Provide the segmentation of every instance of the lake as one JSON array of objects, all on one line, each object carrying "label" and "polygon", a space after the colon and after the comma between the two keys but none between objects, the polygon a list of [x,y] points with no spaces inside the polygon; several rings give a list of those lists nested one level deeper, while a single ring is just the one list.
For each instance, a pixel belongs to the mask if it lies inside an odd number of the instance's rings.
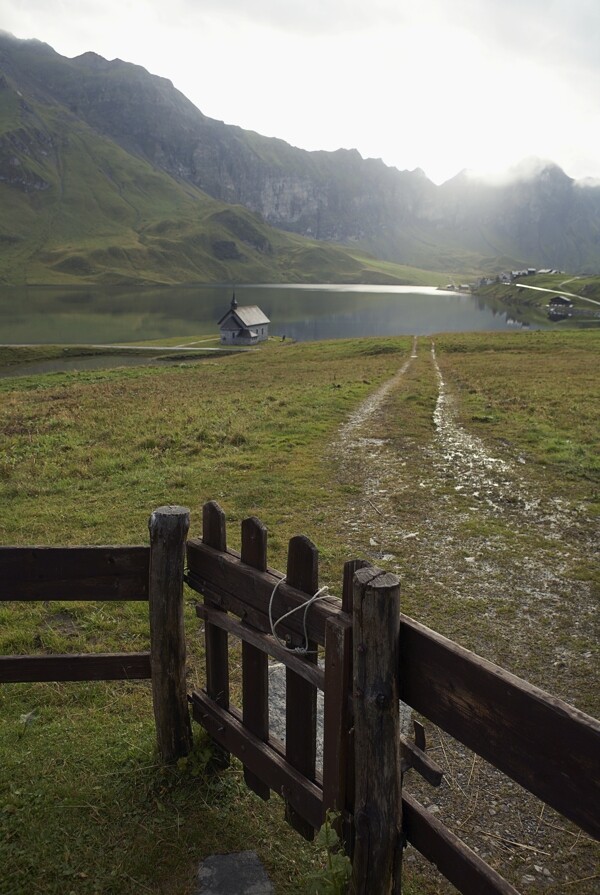
[{"label": "lake", "polygon": [[[150,340],[217,332],[216,323],[228,308],[232,292],[231,286],[201,286],[153,288],[7,287],[0,289],[0,344],[101,344]],[[236,296],[240,305],[258,304],[272,321],[271,334],[303,341],[351,337],[405,334],[423,335],[436,332],[502,330],[545,325],[538,319],[534,325],[525,315],[516,319],[497,303],[491,303],[472,295],[438,290],[434,287],[303,285],[235,286]]]}]

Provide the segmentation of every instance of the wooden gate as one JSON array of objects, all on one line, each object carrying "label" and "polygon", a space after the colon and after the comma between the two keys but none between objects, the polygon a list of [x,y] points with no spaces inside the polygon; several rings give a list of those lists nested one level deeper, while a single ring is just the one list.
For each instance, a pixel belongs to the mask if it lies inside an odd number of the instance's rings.
[{"label": "wooden gate", "polygon": [[[402,788],[403,774],[411,767],[436,786],[443,772],[426,754],[423,728],[415,723],[415,743],[399,734],[400,699],[596,838],[600,838],[600,723],[401,614],[398,578],[357,560],[345,564],[341,601],[318,591],[318,551],[306,537],[290,540],[286,576],[267,567],[267,530],[255,517],[243,521],[241,554],[227,548],[225,516],[214,501],[203,507],[203,537],[185,542],[190,514],[182,507],[160,507],[150,518],[150,547],[0,547],[0,600],[105,599],[149,600],[151,653],[123,653],[112,655],[0,657],[0,683],[40,680],[89,680],[152,677],[158,748],[168,762],[188,753],[192,741],[186,701],[183,614],[184,547],[187,555],[186,582],[205,598],[196,613],[204,620],[206,640],[206,691],[189,694],[194,719],[204,726],[217,744],[215,760],[226,766],[231,752],[243,762],[246,783],[265,800],[272,790],[284,797],[288,822],[309,840],[331,809],[339,813],[343,840],[353,860],[353,888],[355,893],[399,894],[402,850],[406,840],[430,860],[464,895],[515,895],[516,890]],[[270,734],[268,713],[268,655],[286,665],[285,746]],[[242,640],[242,712],[229,703],[229,633]],[[324,741],[322,774],[316,768],[316,689],[324,691]]]},{"label": "wooden gate", "polygon": [[[196,613],[206,624],[206,691],[190,694],[193,716],[218,744],[220,762],[226,763],[231,752],[243,762],[246,783],[265,800],[272,789],[285,799],[287,820],[305,837],[311,839],[330,809],[340,813],[345,846],[352,857],[354,892],[399,892],[403,841],[409,841],[464,894],[513,893],[517,891],[415,800],[402,786],[402,774],[411,766],[433,785],[439,785],[442,771],[426,754],[423,728],[415,723],[415,743],[400,735],[398,717],[400,699],[594,836],[600,836],[599,723],[585,714],[508,673],[400,613],[398,578],[359,561],[345,563],[342,600],[318,594],[318,561],[316,547],[303,536],[290,540],[286,576],[267,567],[267,529],[254,517],[242,522],[242,553],[227,549],[225,516],[216,502],[203,506],[203,538],[188,540],[186,582],[205,598]],[[268,718],[268,655],[286,665],[286,745],[270,735]],[[229,704],[228,633],[242,639],[242,712]],[[320,775],[315,762],[317,688],[324,691],[323,769]]]}]

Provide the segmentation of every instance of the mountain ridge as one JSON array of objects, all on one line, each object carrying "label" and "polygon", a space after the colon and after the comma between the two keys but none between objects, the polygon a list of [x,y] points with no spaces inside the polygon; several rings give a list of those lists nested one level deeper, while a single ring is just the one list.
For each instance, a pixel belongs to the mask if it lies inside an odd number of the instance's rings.
[{"label": "mountain ridge", "polygon": [[[242,207],[258,217],[257,227],[268,226],[324,244],[343,244],[353,254],[376,256],[386,262],[459,275],[498,271],[507,261],[519,266],[560,267],[578,273],[592,273],[600,269],[600,186],[578,184],[551,161],[531,166],[531,176],[502,183],[486,183],[464,171],[437,187],[420,169],[405,171],[385,165],[381,159],[363,159],[356,149],[309,152],[206,116],[167,79],[150,73],[143,67],[119,60],[109,61],[91,51],[68,60],[40,41],[23,41],[0,34],[0,71],[27,103],[38,103],[37,115],[62,117],[62,123],[109,141],[133,159],[172,180],[177,190],[199,202],[200,194],[224,205]],[[0,179],[14,174],[5,158],[31,135],[0,125]],[[23,185],[42,190],[44,159],[38,157]],[[34,151],[21,148],[31,163]]]},{"label": "mountain ridge", "polygon": [[[0,280],[6,283],[131,282],[183,282],[314,281],[335,279],[345,282],[411,282],[420,275],[335,246],[325,246],[274,230],[246,208],[219,202],[182,177],[177,178],[102,133],[73,108],[56,100],[56,94],[73,83],[72,60],[68,64],[49,47],[36,43],[9,42],[8,50],[26,50],[25,60],[14,59],[0,39]],[[105,85],[104,102],[116,100],[121,117],[126,113],[110,82]],[[104,68],[102,62],[87,55],[82,65]],[[145,71],[138,67],[135,76],[147,84]],[[130,106],[134,106],[139,90],[129,92]],[[132,68],[124,62],[119,68],[130,76]],[[179,101],[185,110],[191,106],[182,95]],[[152,79],[149,86],[155,91],[158,82]],[[112,77],[116,67],[108,62]],[[162,91],[167,81],[159,81]]]}]

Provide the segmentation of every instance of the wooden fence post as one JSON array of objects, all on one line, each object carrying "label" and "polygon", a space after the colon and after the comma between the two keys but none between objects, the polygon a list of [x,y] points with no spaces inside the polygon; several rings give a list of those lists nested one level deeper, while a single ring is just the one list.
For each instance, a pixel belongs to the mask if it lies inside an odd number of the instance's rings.
[{"label": "wooden fence post", "polygon": [[375,568],[364,568],[356,571],[354,578],[353,635],[353,680],[355,748],[355,839],[352,882],[354,895],[367,895],[375,892],[379,895],[399,895],[401,887],[402,832],[401,803],[401,778],[399,738],[398,658],[400,622],[400,602],[399,581],[396,576]]},{"label": "wooden fence post", "polygon": [[189,509],[176,506],[162,506],[154,511],[149,520],[150,542],[149,597],[152,693],[159,753],[165,762],[172,762],[188,754],[192,747],[192,734],[187,699],[186,674],[186,653],[183,611],[183,581],[185,554],[185,544],[190,522]]}]

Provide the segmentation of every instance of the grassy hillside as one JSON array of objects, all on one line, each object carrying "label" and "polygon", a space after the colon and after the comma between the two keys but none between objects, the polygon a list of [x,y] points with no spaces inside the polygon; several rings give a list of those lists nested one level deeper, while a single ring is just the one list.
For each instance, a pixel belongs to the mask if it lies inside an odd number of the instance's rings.
[{"label": "grassy hillside", "polygon": [[[3,507],[0,543],[143,543],[149,514],[158,505],[181,502],[192,509],[192,536],[200,532],[200,507],[206,499],[219,499],[228,517],[228,544],[239,547],[239,520],[256,513],[269,528],[269,565],[284,569],[287,538],[301,532],[312,538],[320,550],[321,581],[339,593],[343,561],[357,554],[385,564],[381,550],[393,552],[401,569],[403,610],[432,627],[495,660],[588,711],[597,709],[598,692],[588,656],[594,630],[574,622],[580,608],[575,597],[547,604],[536,590],[523,623],[511,563],[540,561],[549,569],[557,550],[580,588],[598,576],[592,553],[585,552],[598,506],[598,357],[600,333],[560,333],[453,334],[435,339],[439,362],[463,428],[484,441],[491,456],[517,456],[526,488],[576,512],[568,543],[542,541],[533,506],[523,531],[516,531],[501,514],[520,499],[518,490],[493,510],[449,477],[428,494],[436,470],[423,463],[437,438],[433,418],[439,387],[428,340],[421,340],[417,358],[370,427],[370,451],[396,444],[400,461],[392,495],[396,540],[380,540],[383,465],[376,464],[377,490],[366,500],[359,466],[342,469],[330,446],[351,411],[404,364],[413,350],[410,338],[352,340],[309,344],[271,343],[259,352],[162,370],[147,368],[29,377],[0,383],[0,489]],[[156,764],[149,687],[144,683],[12,685],[0,688],[0,894],[5,895],[135,895],[178,895],[192,890],[196,863],[209,853],[255,848],[272,876],[278,895],[305,895],[307,878],[323,857],[285,825],[281,800],[262,803],[245,788],[239,763],[221,775],[206,775],[207,744],[196,727],[197,746],[192,758],[167,772]],[[141,604],[64,603],[0,604],[0,654],[146,649],[148,638],[147,609]],[[508,859],[517,885],[541,850],[544,866],[553,852],[562,876],[530,886],[530,892],[561,892],[575,880],[581,895],[593,892],[593,851],[584,835],[579,858],[577,832],[537,807],[532,820],[524,816],[520,835],[499,834],[512,843]],[[459,755],[447,773],[471,814],[482,825],[476,766]],[[203,644],[189,591],[186,596],[190,686],[204,686]],[[408,861],[403,880],[407,893],[438,895],[440,886]],[[562,844],[537,841],[558,823]],[[503,567],[489,594],[485,589],[493,562]],[[372,526],[360,528],[361,513],[372,504]],[[456,560],[459,578],[446,581],[449,560]],[[442,522],[445,542],[439,551],[433,535]],[[233,699],[238,699],[239,673],[232,669]],[[469,579],[474,593],[461,593]]]},{"label": "grassy hillside", "polygon": [[[5,80],[0,85],[0,283],[13,284],[236,282],[327,282],[423,283],[424,273],[384,262],[329,244],[322,244],[272,229],[245,208],[216,201],[191,184],[183,184],[100,135],[60,107],[22,101]],[[435,284],[444,280],[438,275],[426,275],[426,281]]]},{"label": "grassy hillside", "polygon": [[600,276],[586,277],[574,276],[564,273],[529,276],[509,284],[499,283],[478,288],[477,292],[483,296],[496,299],[508,307],[514,306],[527,307],[546,315],[546,306],[553,295],[566,295],[570,297],[577,312],[589,316],[590,320],[600,314]]}]

